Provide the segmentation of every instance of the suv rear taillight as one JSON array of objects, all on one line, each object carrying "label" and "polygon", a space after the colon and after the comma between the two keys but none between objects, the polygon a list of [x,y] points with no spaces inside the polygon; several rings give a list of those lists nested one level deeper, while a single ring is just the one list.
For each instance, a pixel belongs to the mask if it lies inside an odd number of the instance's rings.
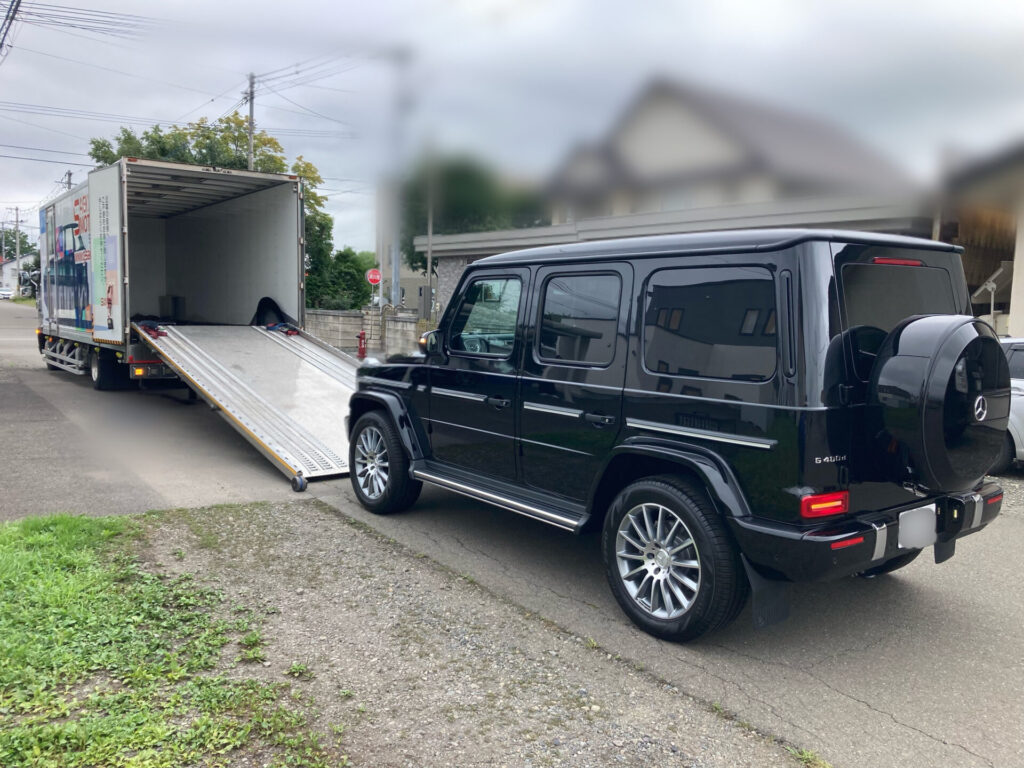
[{"label": "suv rear taillight", "polygon": [[802,497],[800,513],[802,518],[811,519],[832,516],[846,513],[849,509],[849,491],[840,491],[813,495]]}]

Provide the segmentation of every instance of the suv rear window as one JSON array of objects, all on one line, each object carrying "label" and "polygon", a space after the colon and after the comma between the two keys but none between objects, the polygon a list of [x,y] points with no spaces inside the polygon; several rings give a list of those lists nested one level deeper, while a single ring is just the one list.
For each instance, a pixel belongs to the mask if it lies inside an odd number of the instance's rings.
[{"label": "suv rear window", "polygon": [[862,382],[870,378],[877,352],[888,333],[906,318],[917,315],[956,314],[957,308],[950,276],[945,269],[920,265],[899,265],[857,262],[844,264],[841,269],[843,299],[846,313],[846,334],[850,341],[855,373]]},{"label": "suv rear window", "polygon": [[843,290],[848,328],[864,325],[879,328],[887,333],[905,318],[915,315],[938,314],[956,314],[956,307],[952,286],[948,272],[944,269],[922,266],[904,266],[864,263],[851,263],[842,267]]},{"label": "suv rear window", "polygon": [[644,363],[648,371],[664,374],[765,382],[774,375],[776,364],[776,313],[774,280],[768,270],[756,267],[669,268],[655,272],[648,281],[644,319]]}]

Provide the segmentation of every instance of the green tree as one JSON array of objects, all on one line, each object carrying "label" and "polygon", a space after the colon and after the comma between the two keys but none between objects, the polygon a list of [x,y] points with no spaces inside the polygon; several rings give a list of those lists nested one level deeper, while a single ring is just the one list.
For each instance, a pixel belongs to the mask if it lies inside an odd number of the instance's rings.
[{"label": "green tree", "polygon": [[[157,125],[139,134],[124,126],[113,139],[93,138],[90,142],[90,155],[98,164],[111,164],[124,156],[245,170],[248,166],[247,119],[236,112],[211,123],[204,118],[196,122],[167,128]],[[306,286],[307,306],[320,307],[331,301],[348,301],[342,294],[345,289],[338,281],[334,266],[332,230],[333,218],[322,209],[328,198],[316,191],[323,181],[315,165],[299,155],[290,166],[290,171],[303,179],[307,267]],[[254,133],[254,171],[282,173],[289,169],[283,148],[277,139],[262,130]]]},{"label": "green tree", "polygon": [[[14,228],[4,228],[0,233],[0,261],[15,258],[16,247],[15,234]],[[38,256],[39,252],[37,245],[29,239],[29,237],[24,230],[18,230],[18,241],[20,244],[20,253],[23,259],[27,257]]]},{"label": "green tree", "polygon": [[424,254],[414,252],[413,238],[427,232],[427,195],[429,176],[433,172],[435,193],[433,230],[435,234],[453,234],[539,226],[550,223],[540,194],[535,190],[513,188],[503,183],[495,172],[474,158],[463,156],[433,159],[432,168],[425,158],[419,162],[403,187],[402,206],[403,225],[401,247],[404,258],[409,267],[426,274],[426,259]]},{"label": "green tree", "polygon": [[[360,308],[368,303],[373,289],[365,279],[366,270],[376,265],[375,253],[369,252],[357,252],[347,246],[334,254],[314,278],[312,271],[307,278],[307,294],[309,306],[325,309],[347,310]],[[316,290],[316,298],[309,299],[309,290]]]}]

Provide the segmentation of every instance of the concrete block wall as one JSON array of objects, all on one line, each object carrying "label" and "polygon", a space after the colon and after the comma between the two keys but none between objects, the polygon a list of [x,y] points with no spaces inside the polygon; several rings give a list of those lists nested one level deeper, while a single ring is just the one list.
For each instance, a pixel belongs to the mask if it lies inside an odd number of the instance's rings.
[{"label": "concrete block wall", "polygon": [[364,327],[363,311],[342,311],[306,309],[306,331],[333,346],[346,350],[353,350],[357,348],[357,335]]},{"label": "concrete block wall", "polygon": [[387,337],[385,346],[387,354],[399,354],[415,352],[418,348],[418,340],[420,335],[418,317],[406,315],[387,316]]},{"label": "concrete block wall", "polygon": [[369,307],[359,311],[340,311],[307,309],[305,330],[328,344],[347,351],[354,351],[358,345],[356,337],[361,330],[366,330],[368,349],[377,351],[382,350],[388,355],[413,352],[418,349],[418,340],[427,324],[420,321],[415,313],[403,310],[396,314],[386,313],[383,327],[379,308]]}]

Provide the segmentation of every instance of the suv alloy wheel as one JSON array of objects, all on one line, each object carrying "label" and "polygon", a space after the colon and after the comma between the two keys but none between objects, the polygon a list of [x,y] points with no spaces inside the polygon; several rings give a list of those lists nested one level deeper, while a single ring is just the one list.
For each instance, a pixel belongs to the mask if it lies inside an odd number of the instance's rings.
[{"label": "suv alloy wheel", "polygon": [[380,411],[370,411],[359,418],[352,430],[349,443],[349,463],[351,483],[358,500],[368,510],[376,514],[388,514],[406,509],[416,501],[423,485],[409,477],[409,461],[403,449],[401,442],[389,417]]},{"label": "suv alloy wheel", "polygon": [[616,497],[608,511],[604,525],[602,545],[607,577],[617,601],[633,622],[649,633],[669,640],[690,640],[731,622],[742,608],[747,598],[749,587],[739,555],[723,522],[702,489],[679,477],[670,475],[641,479],[624,488]]}]

